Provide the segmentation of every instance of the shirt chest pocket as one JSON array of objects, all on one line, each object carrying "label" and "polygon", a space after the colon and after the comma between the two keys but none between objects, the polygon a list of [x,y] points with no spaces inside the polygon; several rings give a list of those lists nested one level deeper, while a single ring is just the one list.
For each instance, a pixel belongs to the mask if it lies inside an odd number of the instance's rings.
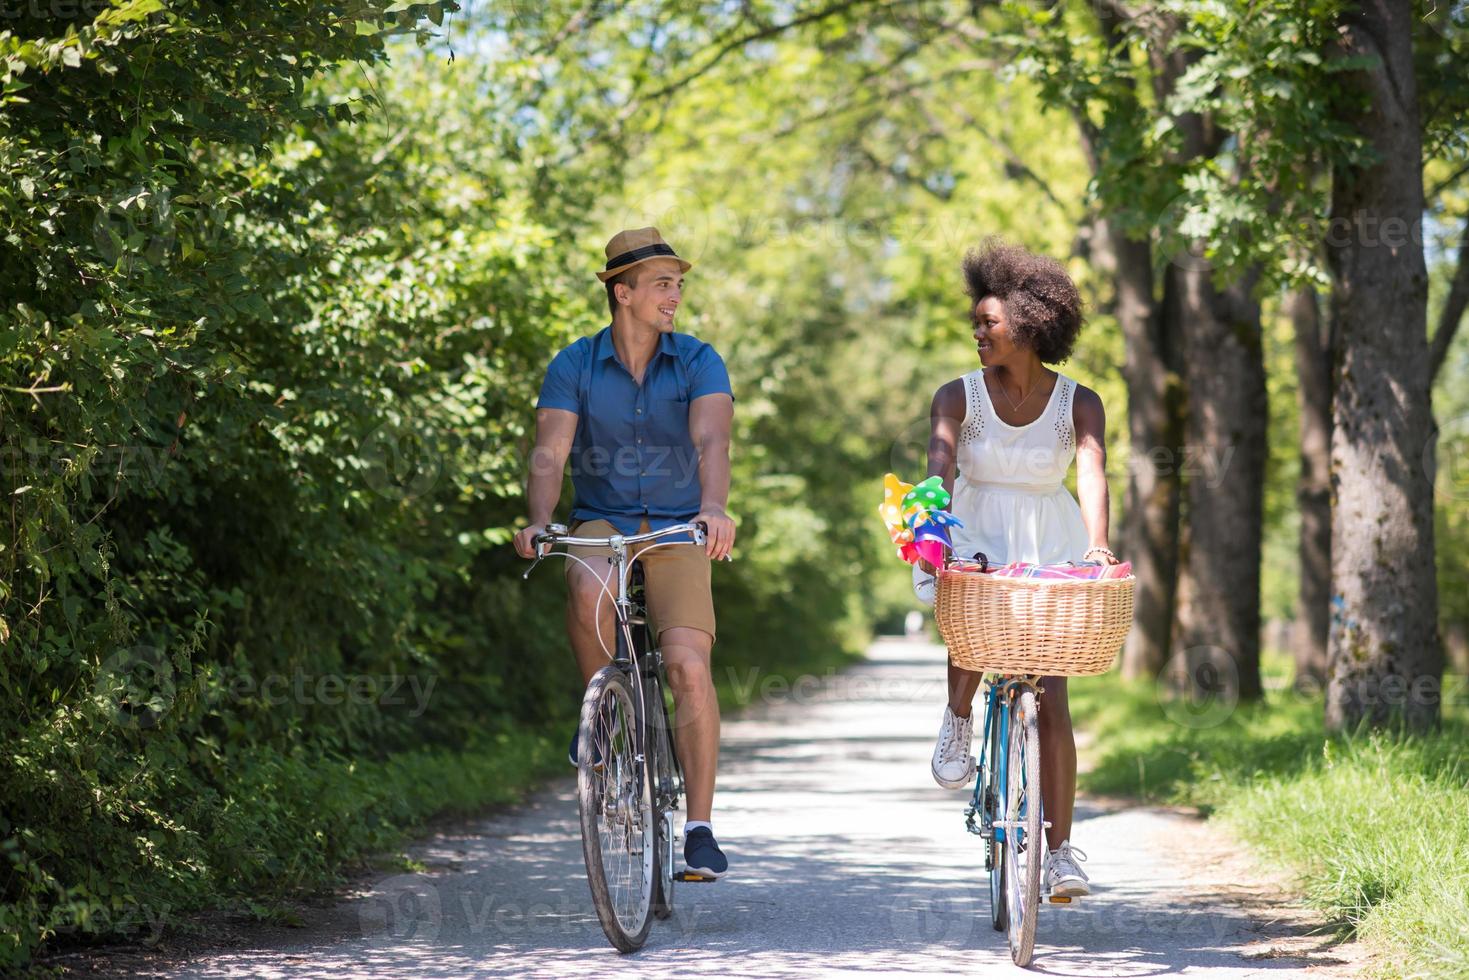
[{"label": "shirt chest pocket", "polygon": [[648,378],[645,394],[648,413],[646,449],[668,453],[680,453],[690,445],[688,428],[689,392],[682,370],[669,359],[661,359],[654,365],[658,370]]},{"label": "shirt chest pocket", "polygon": [[650,434],[657,444],[673,447],[683,446],[689,442],[689,428],[688,424],[689,406],[688,398],[672,392],[668,397],[653,396],[650,423]]}]

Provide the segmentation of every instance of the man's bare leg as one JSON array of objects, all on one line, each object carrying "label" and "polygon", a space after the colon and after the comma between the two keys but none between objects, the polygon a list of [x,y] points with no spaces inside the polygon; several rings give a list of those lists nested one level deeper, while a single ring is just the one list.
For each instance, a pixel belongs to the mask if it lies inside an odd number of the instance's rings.
[{"label": "man's bare leg", "polygon": [[[592,567],[569,561],[568,582],[569,596],[566,608],[566,627],[584,682],[588,682],[598,670],[610,663],[615,650],[614,601],[603,590],[603,583],[610,580],[615,566],[599,557],[586,559]],[[595,573],[591,569],[597,569],[602,577]],[[599,643],[598,627],[602,636]]]},{"label": "man's bare leg", "polygon": [[676,733],[677,749],[684,772],[687,797],[687,820],[710,821],[718,757],[720,714],[710,668],[713,638],[702,630],[686,627],[676,627],[662,631],[660,635],[662,653],[676,705]]}]

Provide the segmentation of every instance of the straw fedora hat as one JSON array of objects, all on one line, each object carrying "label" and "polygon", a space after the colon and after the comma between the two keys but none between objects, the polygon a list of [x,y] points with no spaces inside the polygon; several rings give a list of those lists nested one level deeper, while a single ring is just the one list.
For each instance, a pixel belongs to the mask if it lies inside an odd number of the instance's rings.
[{"label": "straw fedora hat", "polygon": [[597,277],[604,282],[637,265],[658,258],[672,258],[678,261],[684,273],[691,269],[691,262],[681,259],[653,226],[639,229],[621,231],[608,242],[605,249],[607,261],[604,269],[596,272]]}]

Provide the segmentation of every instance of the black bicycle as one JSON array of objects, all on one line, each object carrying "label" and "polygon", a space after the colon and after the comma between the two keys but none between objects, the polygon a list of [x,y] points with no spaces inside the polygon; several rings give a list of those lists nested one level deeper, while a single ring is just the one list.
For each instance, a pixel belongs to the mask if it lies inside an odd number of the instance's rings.
[{"label": "black bicycle", "polygon": [[524,575],[525,579],[545,557],[563,557],[589,565],[586,560],[569,552],[548,550],[557,546],[610,547],[616,582],[614,601],[616,650],[606,651],[611,661],[590,679],[583,699],[578,734],[578,794],[584,857],[593,901],[601,926],[612,945],[622,952],[633,952],[645,943],[654,918],[665,919],[673,913],[674,881],[713,881],[688,872],[674,874],[675,846],[674,818],[685,785],[676,749],[669,689],[661,653],[651,644],[640,561],[629,557],[629,546],[677,536],[683,540],[649,545],[642,553],[665,546],[704,546],[707,528],[701,523],[684,523],[644,534],[589,538],[570,536],[565,525],[551,525],[535,539],[537,557]]}]

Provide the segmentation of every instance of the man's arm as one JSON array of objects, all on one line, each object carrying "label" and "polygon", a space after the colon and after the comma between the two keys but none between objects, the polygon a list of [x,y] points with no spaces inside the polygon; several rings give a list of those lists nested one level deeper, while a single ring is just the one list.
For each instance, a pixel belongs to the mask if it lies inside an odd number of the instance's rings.
[{"label": "man's arm", "polygon": [[537,411],[536,439],[530,462],[526,493],[528,506],[529,526],[517,533],[514,540],[516,551],[524,558],[534,558],[534,539],[551,521],[560,498],[565,466],[574,440],[578,418],[577,413],[561,409],[544,408]]},{"label": "man's arm", "polygon": [[735,537],[735,524],[726,512],[730,482],[730,442],[733,414],[733,400],[731,395],[721,393],[701,396],[690,401],[689,426],[691,439],[699,456],[698,471],[701,490],[700,512],[694,520],[705,522],[709,529],[705,551],[714,561],[726,557],[732,548]]}]

